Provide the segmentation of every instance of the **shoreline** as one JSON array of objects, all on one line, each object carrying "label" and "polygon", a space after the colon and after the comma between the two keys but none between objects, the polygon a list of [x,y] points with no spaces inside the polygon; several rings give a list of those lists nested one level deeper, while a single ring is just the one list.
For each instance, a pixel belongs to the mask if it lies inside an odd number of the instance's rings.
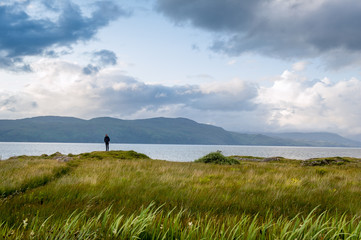
[{"label": "shoreline", "polygon": [[[304,160],[312,158],[340,156],[361,158],[361,148],[344,148],[306,147],[290,147],[250,146],[218,145],[175,145],[153,144],[118,144],[110,143],[110,150],[133,150],[137,152],[141,152],[149,156],[154,159],[159,159],[178,162],[191,162],[211,152],[220,151],[227,156],[235,155],[244,156],[248,156],[271,157],[280,156],[291,159]],[[28,155],[37,156],[44,153],[49,155],[58,152],[65,154],[78,154],[86,152],[99,151],[105,150],[104,143],[93,144],[61,143],[0,143],[0,153],[1,159],[6,159],[12,156],[21,155]]]}]

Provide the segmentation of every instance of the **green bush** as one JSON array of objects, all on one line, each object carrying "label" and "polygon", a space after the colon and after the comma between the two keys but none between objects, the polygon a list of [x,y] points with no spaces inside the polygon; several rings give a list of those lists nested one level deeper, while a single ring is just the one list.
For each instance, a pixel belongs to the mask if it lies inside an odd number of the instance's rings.
[{"label": "green bush", "polygon": [[109,159],[150,159],[147,155],[140,153],[134,152],[136,151],[130,150],[132,151],[96,151],[88,153],[83,153],[79,155],[81,158],[86,159],[94,159],[98,160]]},{"label": "green bush", "polygon": [[195,162],[204,163],[209,163],[225,165],[229,165],[240,164],[239,161],[235,160],[235,159],[224,156],[221,152],[222,151],[218,151],[216,152],[212,152],[199,159],[195,160]]}]

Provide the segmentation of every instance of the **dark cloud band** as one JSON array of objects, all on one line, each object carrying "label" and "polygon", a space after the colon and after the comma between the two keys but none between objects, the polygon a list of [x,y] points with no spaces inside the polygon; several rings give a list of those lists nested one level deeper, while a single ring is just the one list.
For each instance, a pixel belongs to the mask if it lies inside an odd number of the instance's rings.
[{"label": "dark cloud band", "polygon": [[55,20],[44,17],[39,19],[31,16],[24,8],[33,1],[26,1],[22,3],[15,3],[11,5],[0,5],[0,30],[1,34],[0,41],[0,49],[2,53],[0,67],[12,70],[19,70],[23,69],[15,66],[20,64],[18,60],[24,58],[22,57],[46,54],[49,47],[57,47],[61,46],[69,47],[73,44],[79,41],[86,41],[92,39],[99,29],[107,25],[111,21],[116,19],[121,16],[127,16],[130,14],[112,1],[99,1],[94,4],[94,10],[89,16],[85,16],[79,6],[69,1],[62,1],[60,5],[55,8],[55,1],[48,1],[45,7],[52,10]]},{"label": "dark cloud band", "polygon": [[245,52],[254,52],[274,57],[288,58],[307,57],[317,57],[341,49],[344,53],[357,51],[361,51],[361,2],[350,0],[340,1],[336,0],[314,1],[307,0],[291,1],[263,0],[248,0],[244,1],[234,0],[157,0],[157,10],[177,23],[188,23],[199,28],[216,33],[217,37],[211,47],[214,51],[225,53],[229,55],[239,55]]}]

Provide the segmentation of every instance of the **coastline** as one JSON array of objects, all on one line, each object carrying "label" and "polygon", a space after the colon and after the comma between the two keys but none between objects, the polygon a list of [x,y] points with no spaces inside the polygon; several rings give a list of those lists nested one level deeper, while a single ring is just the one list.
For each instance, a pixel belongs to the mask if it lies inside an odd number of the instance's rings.
[{"label": "coastline", "polygon": [[[247,156],[270,157],[282,156],[286,158],[303,160],[320,157],[333,157],[337,156],[361,158],[361,148],[319,147],[300,147],[278,146],[250,146],[218,145],[194,145],[138,144],[120,144],[110,143],[110,150],[132,150],[143,153],[154,159],[158,159],[181,162],[190,162],[210,152],[219,151],[228,156],[235,155]],[[84,152],[101,151],[105,150],[104,143],[95,143],[91,144],[83,143],[22,143],[17,142],[15,143],[0,143],[0,151],[1,159],[6,159],[12,156],[21,155],[31,155],[52,154],[59,151],[63,154],[79,154]]]}]

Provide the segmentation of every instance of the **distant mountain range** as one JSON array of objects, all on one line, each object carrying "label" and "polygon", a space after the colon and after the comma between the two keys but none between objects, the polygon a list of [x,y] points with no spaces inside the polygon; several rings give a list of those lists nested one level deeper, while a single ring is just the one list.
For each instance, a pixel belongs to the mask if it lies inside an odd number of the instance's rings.
[{"label": "distant mountain range", "polygon": [[302,145],[307,146],[312,146],[333,147],[361,147],[361,142],[343,137],[337,134],[325,132],[313,132],[309,133],[291,132],[287,133],[263,133],[266,135],[271,137],[283,139],[287,140],[287,139],[298,142]]},{"label": "distant mountain range", "polygon": [[282,133],[246,134],[227,131],[222,128],[216,126],[205,124],[201,124],[186,118],[157,118],[134,120],[124,120],[113,118],[104,117],[87,120],[69,117],[46,116],[14,120],[0,120],[0,142],[77,142],[90,143],[103,142],[103,138],[106,133],[111,137],[111,143],[136,143],[159,144],[194,144],[217,145],[257,145],[280,146],[329,146],[356,147],[361,146],[360,142],[344,138],[336,134],[328,133]]}]

